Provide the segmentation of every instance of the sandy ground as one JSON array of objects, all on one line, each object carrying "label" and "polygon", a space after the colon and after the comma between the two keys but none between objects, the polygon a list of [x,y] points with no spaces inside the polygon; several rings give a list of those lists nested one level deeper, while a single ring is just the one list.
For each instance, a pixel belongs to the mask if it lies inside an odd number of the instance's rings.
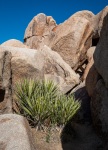
[{"label": "sandy ground", "polygon": [[[92,128],[92,126],[88,125],[82,125],[74,124],[72,128],[68,126],[67,129],[62,132],[62,135],[63,137],[61,141],[61,135],[59,131],[55,130],[50,134],[50,138],[49,143],[47,141],[46,143],[47,135],[45,132],[41,131],[37,131],[34,129],[33,128],[33,133],[35,137],[36,146],[38,150],[105,150],[103,146],[103,144],[99,137],[95,134]],[[74,127],[74,131],[73,129]]]}]

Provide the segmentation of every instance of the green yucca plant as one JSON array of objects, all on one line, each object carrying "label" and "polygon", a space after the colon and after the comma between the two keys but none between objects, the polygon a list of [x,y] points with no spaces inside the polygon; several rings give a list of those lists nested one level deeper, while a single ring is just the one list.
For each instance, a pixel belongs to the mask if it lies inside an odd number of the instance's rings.
[{"label": "green yucca plant", "polygon": [[52,106],[52,104],[54,100],[57,96],[58,90],[57,86],[51,81],[45,82],[47,81],[42,80],[42,81],[27,79],[25,79],[19,83],[16,84],[16,89],[15,91],[18,102],[20,109],[21,113],[25,116],[26,116],[28,120],[29,120],[34,123],[32,124],[39,125],[40,125],[44,123],[45,119],[49,118],[51,115],[50,107],[48,106]]},{"label": "green yucca plant", "polygon": [[49,125],[53,124],[58,125],[65,125],[70,119],[77,111],[79,109],[80,105],[79,101],[75,100],[74,96],[71,95],[67,96],[59,93],[58,86],[56,85],[51,81],[47,81],[41,80],[43,81],[29,79],[25,79],[19,83],[16,84],[16,88],[15,91],[20,111],[24,116],[26,116],[29,121],[33,123],[33,125],[37,125],[39,127],[43,125],[45,125],[45,121],[48,120],[49,120]]}]

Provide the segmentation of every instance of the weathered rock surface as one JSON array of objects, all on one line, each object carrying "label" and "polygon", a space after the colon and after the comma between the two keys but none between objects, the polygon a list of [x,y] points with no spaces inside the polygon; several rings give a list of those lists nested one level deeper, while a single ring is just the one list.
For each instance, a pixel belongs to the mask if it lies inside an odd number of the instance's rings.
[{"label": "weathered rock surface", "polygon": [[103,21],[105,17],[108,13],[108,6],[106,6],[103,10],[93,17],[92,21],[92,25],[94,29],[94,38],[100,37],[100,35],[103,25]]},{"label": "weathered rock surface", "polygon": [[11,74],[11,53],[7,51],[3,52],[0,52],[0,114],[7,113],[11,113],[12,111],[12,92],[11,77],[12,77]]},{"label": "weathered rock surface", "polygon": [[18,115],[12,114],[7,114],[3,115],[0,115],[0,149],[3,150],[36,150],[35,143],[34,145],[34,140],[27,121],[24,117]]},{"label": "weathered rock surface", "polygon": [[85,59],[85,54],[87,50],[92,44],[92,38],[93,30],[90,24],[91,24],[91,21],[94,15],[92,12],[88,11],[81,11],[79,12],[78,12],[72,16],[67,20],[63,23],[57,26],[53,18],[45,15],[46,14],[39,14],[33,18],[31,22],[29,24],[25,32],[24,41],[25,39],[25,44],[31,48],[37,49],[41,49],[44,45],[50,46],[52,50],[57,51],[68,64],[75,70],[79,65],[80,64],[81,65]]},{"label": "weathered rock surface", "polygon": [[46,61],[45,65],[46,64],[44,68],[45,72],[44,73],[45,79],[50,79],[54,81],[59,85],[61,90],[63,93],[67,93],[69,91],[76,85],[80,82],[79,77],[79,75],[75,73],[67,63],[65,63],[65,62],[58,53],[55,52],[48,48],[49,47],[44,46],[43,50],[42,48],[42,54],[43,52],[45,59],[46,57]]},{"label": "weathered rock surface", "polygon": [[31,21],[26,29],[24,37],[24,41],[25,41],[24,43],[29,47],[33,49],[38,49],[38,50],[42,48],[45,45],[49,45],[49,44],[52,39],[54,35],[54,32],[52,31],[54,27],[55,28],[56,27],[56,23],[54,19],[50,16],[45,16],[47,15],[40,13],[42,14],[39,14],[32,19],[32,21]]},{"label": "weathered rock surface", "polygon": [[8,51],[12,53],[11,65],[12,73],[12,84],[15,85],[15,83],[22,79],[23,78],[28,78],[47,79],[55,81],[60,86],[60,90],[64,93],[68,92],[71,89],[80,82],[79,79],[79,75],[75,73],[67,63],[63,60],[59,54],[53,51],[49,48],[46,46],[45,45],[41,51],[30,49],[21,48],[7,47],[2,47],[1,45],[0,50],[1,51]]},{"label": "weathered rock surface", "polygon": [[28,47],[21,42],[21,41],[15,39],[11,39],[1,44],[1,46],[9,46],[22,48],[26,48]]},{"label": "weathered rock surface", "polygon": [[84,57],[87,55],[85,55],[88,49],[92,44],[92,39],[93,29],[90,24],[90,19],[94,16],[91,12],[87,11],[82,11],[73,15],[67,20],[63,23],[58,26],[55,32],[55,35],[51,43],[50,44],[51,49],[59,53],[62,57],[70,66],[76,70],[76,68],[84,62],[86,58]]}]

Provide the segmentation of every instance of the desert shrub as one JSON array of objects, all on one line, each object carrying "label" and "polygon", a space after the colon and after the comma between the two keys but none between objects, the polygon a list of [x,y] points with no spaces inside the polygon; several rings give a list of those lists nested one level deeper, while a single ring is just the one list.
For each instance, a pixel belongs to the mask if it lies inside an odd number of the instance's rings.
[{"label": "desert shrub", "polygon": [[16,88],[15,91],[17,99],[18,104],[20,109],[21,114],[25,116],[29,121],[32,125],[40,127],[39,128],[46,125],[45,122],[47,122],[47,125],[56,125],[58,126],[65,125],[74,114],[76,113],[80,106],[80,103],[77,99],[76,101],[73,95],[69,95],[67,96],[59,93],[58,86],[56,85],[51,81],[43,81],[28,79],[26,79],[16,84]]}]

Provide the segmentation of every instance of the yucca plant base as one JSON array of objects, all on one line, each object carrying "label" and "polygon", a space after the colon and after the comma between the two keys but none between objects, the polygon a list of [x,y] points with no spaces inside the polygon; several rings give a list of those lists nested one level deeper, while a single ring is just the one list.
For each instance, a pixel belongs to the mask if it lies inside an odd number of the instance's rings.
[{"label": "yucca plant base", "polygon": [[20,111],[21,114],[26,117],[31,124],[39,129],[40,129],[45,126],[47,127],[56,126],[64,126],[74,115],[78,110],[80,107],[80,103],[77,99],[76,101],[73,95],[69,95],[67,96],[60,93],[58,89],[58,86],[56,85],[51,81],[41,81],[29,79],[24,79],[24,80],[16,84],[15,92],[16,94],[17,101]]}]

